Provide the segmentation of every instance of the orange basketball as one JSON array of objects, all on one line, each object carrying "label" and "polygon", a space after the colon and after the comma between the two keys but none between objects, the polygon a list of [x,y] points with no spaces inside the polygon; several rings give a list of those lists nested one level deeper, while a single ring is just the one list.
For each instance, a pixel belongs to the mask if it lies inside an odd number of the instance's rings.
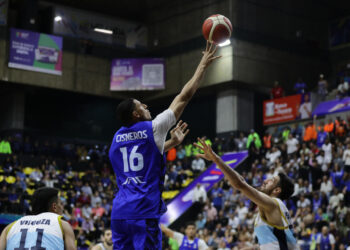
[{"label": "orange basketball", "polygon": [[205,38],[207,40],[210,42],[217,44],[221,43],[225,41],[231,37],[232,29],[232,25],[229,19],[224,16],[219,14],[215,14],[207,18],[204,22],[202,27],[202,31]]}]

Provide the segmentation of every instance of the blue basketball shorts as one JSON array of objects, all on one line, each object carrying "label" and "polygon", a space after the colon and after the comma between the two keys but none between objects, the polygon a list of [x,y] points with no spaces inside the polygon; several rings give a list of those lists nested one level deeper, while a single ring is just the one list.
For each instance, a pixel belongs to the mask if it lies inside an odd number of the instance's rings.
[{"label": "blue basketball shorts", "polygon": [[155,219],[147,219],[125,220],[120,219],[116,220],[112,219],[111,223],[113,246],[113,250],[150,250],[157,249],[157,250],[162,248],[162,234],[161,230],[159,226],[159,218]]}]

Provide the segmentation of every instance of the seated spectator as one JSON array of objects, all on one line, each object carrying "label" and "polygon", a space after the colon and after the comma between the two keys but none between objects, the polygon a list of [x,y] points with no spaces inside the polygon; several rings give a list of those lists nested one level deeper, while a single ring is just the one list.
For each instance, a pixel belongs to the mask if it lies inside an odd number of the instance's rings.
[{"label": "seated spectator", "polygon": [[199,213],[196,222],[195,220],[195,224],[197,228],[197,229],[201,230],[199,229],[204,229],[206,223],[206,219],[207,218],[203,217],[202,213]]},{"label": "seated spectator", "polygon": [[276,81],[274,82],[274,86],[271,90],[270,96],[272,100],[273,99],[280,98],[284,96],[284,91],[282,87],[280,85],[278,81]]},{"label": "seated spectator", "polygon": [[312,107],[311,105],[310,98],[309,94],[304,94],[303,97],[303,101],[299,108],[298,109],[298,115],[300,118],[301,119],[306,119],[311,118]]},{"label": "seated spectator", "polygon": [[194,159],[192,161],[192,169],[194,173],[198,174],[205,170],[205,164],[204,160],[197,155],[196,155]]},{"label": "seated spectator", "polygon": [[102,206],[101,208],[101,203],[97,202],[96,207],[93,207],[92,210],[92,214],[94,217],[94,218],[98,217],[100,218],[105,214],[105,210]]},{"label": "seated spectator", "polygon": [[271,152],[269,151],[266,153],[266,157],[268,161],[268,165],[272,165],[276,160],[277,158],[281,156],[281,151],[275,146],[273,146]]},{"label": "seated spectator", "polygon": [[328,178],[325,174],[322,179],[320,190],[320,192],[323,192],[329,197],[332,190],[333,190],[333,186],[331,181],[330,178]]},{"label": "seated spectator", "polygon": [[289,155],[293,154],[297,152],[299,147],[299,143],[297,139],[295,139],[291,133],[290,133],[288,137],[288,140],[286,141],[287,149],[287,154]]},{"label": "seated spectator", "polygon": [[243,132],[240,132],[239,138],[236,138],[235,141],[236,147],[238,151],[241,151],[246,150],[247,140],[247,138],[245,137]]},{"label": "seated spectator", "polygon": [[224,195],[222,188],[217,184],[219,183],[215,183],[211,191],[210,192],[210,197],[212,201],[214,206],[217,210],[219,213],[222,208],[223,204],[223,193]]},{"label": "seated spectator", "polygon": [[98,202],[100,205],[102,202],[102,200],[100,196],[98,191],[95,191],[93,195],[91,197],[91,205],[92,207],[96,207]]},{"label": "seated spectator", "polygon": [[91,196],[92,194],[92,190],[88,182],[87,181],[81,189],[82,192],[87,195]]},{"label": "seated spectator", "polygon": [[199,183],[198,182],[196,186],[193,190],[192,195],[192,200],[193,204],[195,202],[205,203],[207,199],[207,194],[203,186]]},{"label": "seated spectator", "polygon": [[305,198],[305,194],[303,193],[301,193],[300,197],[297,203],[297,207],[300,208],[305,208],[311,205],[311,203],[309,199],[307,198]]},{"label": "seated spectator", "polygon": [[337,91],[337,99],[341,99],[347,96],[348,96],[349,92],[349,85],[347,81],[343,81],[345,80],[343,78],[342,80],[338,86]]}]

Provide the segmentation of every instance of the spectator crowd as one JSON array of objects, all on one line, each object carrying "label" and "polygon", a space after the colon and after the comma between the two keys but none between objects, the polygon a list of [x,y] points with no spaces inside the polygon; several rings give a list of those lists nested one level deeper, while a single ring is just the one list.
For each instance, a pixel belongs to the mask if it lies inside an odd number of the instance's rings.
[{"label": "spectator crowd", "polygon": [[[252,129],[248,135],[241,133],[237,136],[233,134],[224,138],[204,139],[217,153],[248,150],[249,156],[242,176],[253,186],[259,187],[264,180],[273,176],[282,170],[295,180],[295,193],[286,203],[294,222],[294,231],[302,249],[316,249],[317,245],[327,244],[334,245],[336,250],[349,248],[350,231],[350,122],[338,118],[334,121],[316,124],[316,120],[308,124],[304,128],[297,124],[281,127],[272,132],[260,135]],[[109,227],[112,203],[117,187],[108,157],[108,145],[92,145],[68,142],[58,142],[53,139],[39,139],[17,134],[0,138],[0,179],[0,204],[2,213],[30,214],[30,197],[36,188],[43,186],[56,187],[62,190],[60,196],[64,206],[64,217],[72,226],[76,235],[78,247],[87,249],[98,240],[104,229]],[[254,227],[254,219],[256,208],[253,203],[231,187],[227,181],[223,180],[206,193],[204,187],[197,185],[193,193],[192,201],[200,204],[195,224],[197,229],[197,237],[202,238],[211,249],[238,249],[255,246]],[[181,190],[188,182],[206,169],[209,163],[198,157],[199,150],[189,142],[168,151],[167,156],[168,165],[165,178],[165,191]],[[176,249],[176,245],[171,244],[164,238],[164,249]]]}]

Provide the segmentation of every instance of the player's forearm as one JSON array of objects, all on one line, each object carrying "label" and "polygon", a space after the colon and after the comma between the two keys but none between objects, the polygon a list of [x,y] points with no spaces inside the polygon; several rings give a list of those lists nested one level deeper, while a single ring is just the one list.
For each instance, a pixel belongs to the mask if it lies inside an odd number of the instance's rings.
[{"label": "player's forearm", "polygon": [[235,188],[239,190],[241,189],[243,184],[245,181],[243,177],[233,169],[229,166],[218,156],[216,156],[213,162],[221,169],[224,174],[228,179],[231,185]]},{"label": "player's forearm", "polygon": [[205,66],[200,63],[195,73],[191,79],[187,82],[181,91],[176,97],[173,102],[170,106],[170,108],[174,113],[177,120],[178,120],[187,104],[192,98],[195,93],[199,87],[202,78],[203,78],[205,70]]},{"label": "player's forearm", "polygon": [[176,147],[178,145],[177,142],[171,139],[170,139],[166,141],[164,145],[164,152],[166,152],[170,150],[172,148]]}]

